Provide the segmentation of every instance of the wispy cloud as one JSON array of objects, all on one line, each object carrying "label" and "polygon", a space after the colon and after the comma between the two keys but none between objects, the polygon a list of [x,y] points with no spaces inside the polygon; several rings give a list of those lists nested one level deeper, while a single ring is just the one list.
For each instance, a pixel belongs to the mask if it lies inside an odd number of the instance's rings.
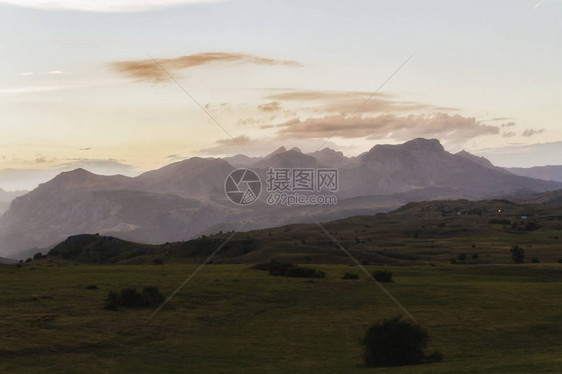
[{"label": "wispy cloud", "polygon": [[[400,101],[396,100],[392,95],[379,93],[372,97],[370,92],[358,91],[332,91],[310,90],[297,90],[293,89],[278,93],[267,95],[264,99],[271,100],[290,102],[304,103],[316,112],[325,113],[353,113],[360,107],[359,113],[402,112],[406,111],[433,110],[441,110],[454,111],[458,109],[454,108],[449,108],[437,107],[429,104],[416,102]],[[367,103],[364,102],[371,97]]]},{"label": "wispy cloud", "polygon": [[[339,130],[338,137],[345,138],[362,138],[374,140],[388,138],[398,140],[408,140],[415,137],[437,137],[445,141],[457,143],[463,143],[468,139],[484,135],[494,135],[499,134],[499,127],[482,124],[474,118],[457,115],[452,116],[446,113],[437,113],[429,115],[424,114],[416,115],[399,116],[394,114],[386,114],[375,116],[358,117]],[[278,138],[289,139],[306,137],[311,138],[325,138],[341,127],[341,123],[345,120],[345,116],[336,115],[322,117],[302,119],[296,118],[276,126]]]},{"label": "wispy cloud", "polygon": [[508,138],[512,137],[516,135],[515,132],[509,131],[505,131],[507,132],[502,133],[502,137],[507,138]]},{"label": "wispy cloud", "polygon": [[531,137],[531,136],[543,133],[545,130],[546,129],[541,129],[537,130],[533,129],[525,129],[521,135],[525,137]]},{"label": "wispy cloud", "polygon": [[98,0],[94,1],[90,0],[59,0],[55,1],[51,0],[0,0],[0,4],[6,4],[16,6],[33,8],[45,10],[72,10],[92,12],[140,12],[189,4],[221,2],[226,0],[160,0],[156,1],[152,0]]},{"label": "wispy cloud", "polygon": [[23,72],[18,74],[20,76],[31,76],[35,74],[32,72]]},{"label": "wispy cloud", "polygon": [[[253,55],[240,53],[218,52],[208,52],[177,57],[176,58],[158,59],[159,63],[168,70],[173,72],[178,70],[191,68],[199,66],[215,64],[250,64],[271,66],[276,65],[280,65],[297,67],[303,65],[294,61],[265,58]],[[137,81],[144,81],[157,82],[169,79],[165,71],[151,59],[142,59],[144,60],[124,61],[113,62],[109,64],[111,69]]]},{"label": "wispy cloud", "polygon": [[272,102],[260,105],[256,108],[260,111],[267,112],[274,112],[282,110],[282,108],[279,103],[280,102],[275,101],[273,102]]},{"label": "wispy cloud", "polygon": [[47,72],[47,74],[54,75],[66,74],[70,74],[70,72],[67,72],[56,70],[52,71]]},{"label": "wispy cloud", "polygon": [[51,86],[36,86],[30,87],[14,88],[10,88],[4,89],[0,88],[0,94],[18,94],[35,93],[42,92],[57,91],[73,89],[79,88],[78,86],[62,85],[55,85]]},{"label": "wispy cloud", "polygon": [[115,82],[111,81],[96,81],[94,82],[78,82],[73,84],[61,85],[55,85],[33,86],[24,87],[4,88],[0,88],[0,95],[20,94],[37,93],[44,92],[61,91],[78,89],[101,86],[112,84]]}]

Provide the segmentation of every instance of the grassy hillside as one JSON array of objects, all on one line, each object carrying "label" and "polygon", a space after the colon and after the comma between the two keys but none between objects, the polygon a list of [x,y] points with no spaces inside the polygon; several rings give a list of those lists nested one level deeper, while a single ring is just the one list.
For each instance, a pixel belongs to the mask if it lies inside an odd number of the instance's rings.
[{"label": "grassy hillside", "polygon": [[[386,286],[429,332],[431,337],[430,348],[444,353],[444,362],[408,367],[366,370],[362,365],[362,348],[359,342],[369,324],[382,318],[397,315],[400,311],[383,293],[356,268],[344,265],[312,265],[326,274],[326,278],[312,281],[295,278],[274,277],[245,265],[208,265],[147,324],[152,309],[126,309],[111,312],[102,308],[107,292],[128,287],[157,286],[167,296],[194,270],[194,265],[126,266],[94,265],[47,267],[28,267],[0,266],[0,335],[0,373],[81,373],[85,372],[110,373],[122,372],[147,373],[452,373],[517,373],[562,372],[562,264],[495,265],[453,265],[384,267],[394,273],[395,282]],[[360,274],[360,280],[340,280],[345,271]],[[98,289],[85,289],[89,285],[96,285]],[[382,267],[368,266],[371,271]]]},{"label": "grassy hillside", "polygon": [[[517,204],[504,200],[478,201],[457,200],[410,203],[395,211],[373,216],[358,216],[323,224],[332,235],[363,263],[413,265],[454,262],[468,264],[511,264],[510,247],[517,245],[525,249],[526,263],[535,258],[542,263],[554,263],[562,258],[562,207],[543,204]],[[291,225],[236,234],[212,260],[216,263],[255,263],[268,261],[272,258],[301,263],[349,264],[349,258],[313,223]],[[212,253],[231,233],[220,233],[185,242],[167,243],[160,245],[143,245],[95,235],[83,235],[71,238],[57,246],[50,257],[39,262],[37,266],[64,262],[95,263],[151,264],[156,259],[165,263],[198,263]]]}]

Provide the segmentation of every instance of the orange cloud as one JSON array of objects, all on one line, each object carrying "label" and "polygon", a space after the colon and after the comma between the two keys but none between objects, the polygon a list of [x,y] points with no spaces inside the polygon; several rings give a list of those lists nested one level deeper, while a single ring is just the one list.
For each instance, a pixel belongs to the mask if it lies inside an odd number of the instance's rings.
[{"label": "orange cloud", "polygon": [[[270,66],[276,65],[291,66],[297,67],[302,65],[295,61],[271,59],[247,54],[222,52],[209,52],[164,59],[158,59],[158,62],[166,69],[171,72],[183,69],[212,64],[224,64],[245,63]],[[166,72],[151,59],[143,59],[145,60],[124,61],[120,61],[109,63],[111,69],[137,81],[142,81],[159,82],[168,79]]]},{"label": "orange cloud", "polygon": [[276,101],[265,104],[259,105],[257,108],[259,111],[270,112],[280,111],[282,109],[279,103],[279,102]]},{"label": "orange cloud", "polygon": [[367,113],[399,111],[411,111],[432,109],[433,110],[445,110],[449,111],[458,110],[455,108],[443,108],[423,103],[394,101],[392,95],[378,93],[375,95],[369,92],[353,91],[326,91],[304,90],[289,90],[285,92],[273,94],[265,97],[266,99],[273,100],[295,102],[304,102],[309,103],[314,106],[310,108],[316,112],[325,113]]},{"label": "orange cloud", "polygon": [[452,116],[446,113],[437,113],[430,115],[423,114],[419,115],[398,116],[393,114],[387,114],[375,116],[366,116],[354,118],[343,126],[347,117],[340,115],[331,115],[317,118],[313,117],[303,120],[295,118],[276,126],[278,130],[277,137],[283,139],[296,139],[304,137],[311,138],[327,138],[337,131],[337,137],[346,138],[356,138],[377,139],[390,138],[398,140],[406,140],[418,137],[435,137],[454,142],[463,142],[470,138],[485,135],[495,135],[500,133],[499,127],[482,124],[474,118],[457,115]]}]

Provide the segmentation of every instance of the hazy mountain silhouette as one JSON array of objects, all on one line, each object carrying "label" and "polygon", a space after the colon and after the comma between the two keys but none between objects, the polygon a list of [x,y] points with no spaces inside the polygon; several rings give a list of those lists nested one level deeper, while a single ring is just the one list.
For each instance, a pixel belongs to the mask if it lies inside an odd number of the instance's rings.
[{"label": "hazy mountain silhouette", "polygon": [[456,155],[464,157],[482,166],[490,169],[499,170],[497,171],[502,170],[502,169],[493,165],[489,160],[484,157],[474,155],[464,150],[457,153],[456,154]]},{"label": "hazy mountain silhouette", "polygon": [[193,157],[195,158],[185,160],[168,165],[156,170],[146,172],[134,178],[137,189],[154,192],[178,194],[182,196],[202,198],[219,195],[224,198],[224,184],[226,176],[235,168],[226,161],[222,159]]},{"label": "hazy mountain silhouette", "polygon": [[526,168],[504,168],[508,171],[516,175],[528,177],[538,179],[562,182],[562,166],[558,165],[549,165],[547,166],[534,167]]},{"label": "hazy mountain silhouette", "polygon": [[439,190],[439,196],[432,196],[430,192],[426,199],[433,199],[437,197],[460,197],[473,198],[486,197],[502,194],[510,195],[515,194],[547,191],[559,188],[559,184],[531,179],[517,176],[482,165],[482,160],[475,161],[462,155],[456,155],[445,151],[437,139],[415,139],[400,145],[376,145],[368,152],[359,158],[359,163],[358,167],[342,171],[342,177],[350,181],[355,181],[355,184],[342,185],[344,196],[359,196],[364,195],[404,193],[426,190]]},{"label": "hazy mountain silhouette", "polygon": [[11,202],[13,200],[17,197],[21,196],[27,193],[28,191],[19,190],[17,191],[6,191],[1,188],[0,189],[0,215],[1,215],[8,209]]},{"label": "hazy mountain silhouette", "polygon": [[197,157],[174,163],[135,177],[97,175],[82,169],[62,173],[30,192],[15,199],[0,220],[0,256],[33,248],[43,248],[56,244],[68,236],[85,233],[98,233],[135,241],[154,243],[189,239],[200,234],[235,229],[243,222],[245,230],[262,228],[295,222],[307,222],[307,214],[313,214],[322,220],[336,219],[353,215],[374,213],[393,209],[409,201],[454,198],[474,199],[511,196],[562,189],[561,183],[521,177],[499,170],[484,159],[446,152],[437,140],[416,139],[399,145],[376,145],[369,151],[355,158],[347,158],[342,153],[327,149],[307,155],[296,149],[287,150],[283,147],[262,158],[237,158],[251,162],[262,179],[264,189],[268,167],[288,168],[338,167],[340,178],[337,205],[292,207],[270,206],[265,203],[266,192],[254,205],[240,207],[233,204],[226,198],[223,190],[226,177],[235,167],[224,159]]},{"label": "hazy mountain silhouette", "polygon": [[303,153],[297,148],[286,151],[284,147],[282,147],[261,160],[254,163],[253,167],[259,169],[266,169],[270,167],[277,168],[314,168],[319,166],[318,161],[313,157]]}]

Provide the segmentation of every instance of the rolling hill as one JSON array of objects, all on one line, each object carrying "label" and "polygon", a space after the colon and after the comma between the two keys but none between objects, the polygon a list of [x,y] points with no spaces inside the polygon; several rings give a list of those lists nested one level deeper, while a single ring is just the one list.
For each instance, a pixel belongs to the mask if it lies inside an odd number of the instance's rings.
[{"label": "rolling hill", "polygon": [[[539,204],[518,204],[505,200],[470,201],[466,200],[437,201],[409,203],[394,211],[375,215],[359,216],[328,222],[322,224],[332,235],[360,261],[373,264],[399,264],[406,265],[450,262],[452,258],[461,263],[473,263],[486,264],[511,262],[510,248],[516,244],[527,250],[527,260],[535,257],[542,262],[556,262],[562,258],[562,207]],[[246,232],[238,232],[212,260],[216,263],[261,263],[274,259],[299,263],[331,263],[346,264],[350,261],[345,255],[310,219],[309,223],[293,224]],[[154,245],[141,244],[93,234],[70,237],[51,250],[49,257],[84,263],[152,263],[157,258],[165,263],[174,262],[185,263],[199,262],[210,255],[231,233],[218,233],[191,240]]]}]

